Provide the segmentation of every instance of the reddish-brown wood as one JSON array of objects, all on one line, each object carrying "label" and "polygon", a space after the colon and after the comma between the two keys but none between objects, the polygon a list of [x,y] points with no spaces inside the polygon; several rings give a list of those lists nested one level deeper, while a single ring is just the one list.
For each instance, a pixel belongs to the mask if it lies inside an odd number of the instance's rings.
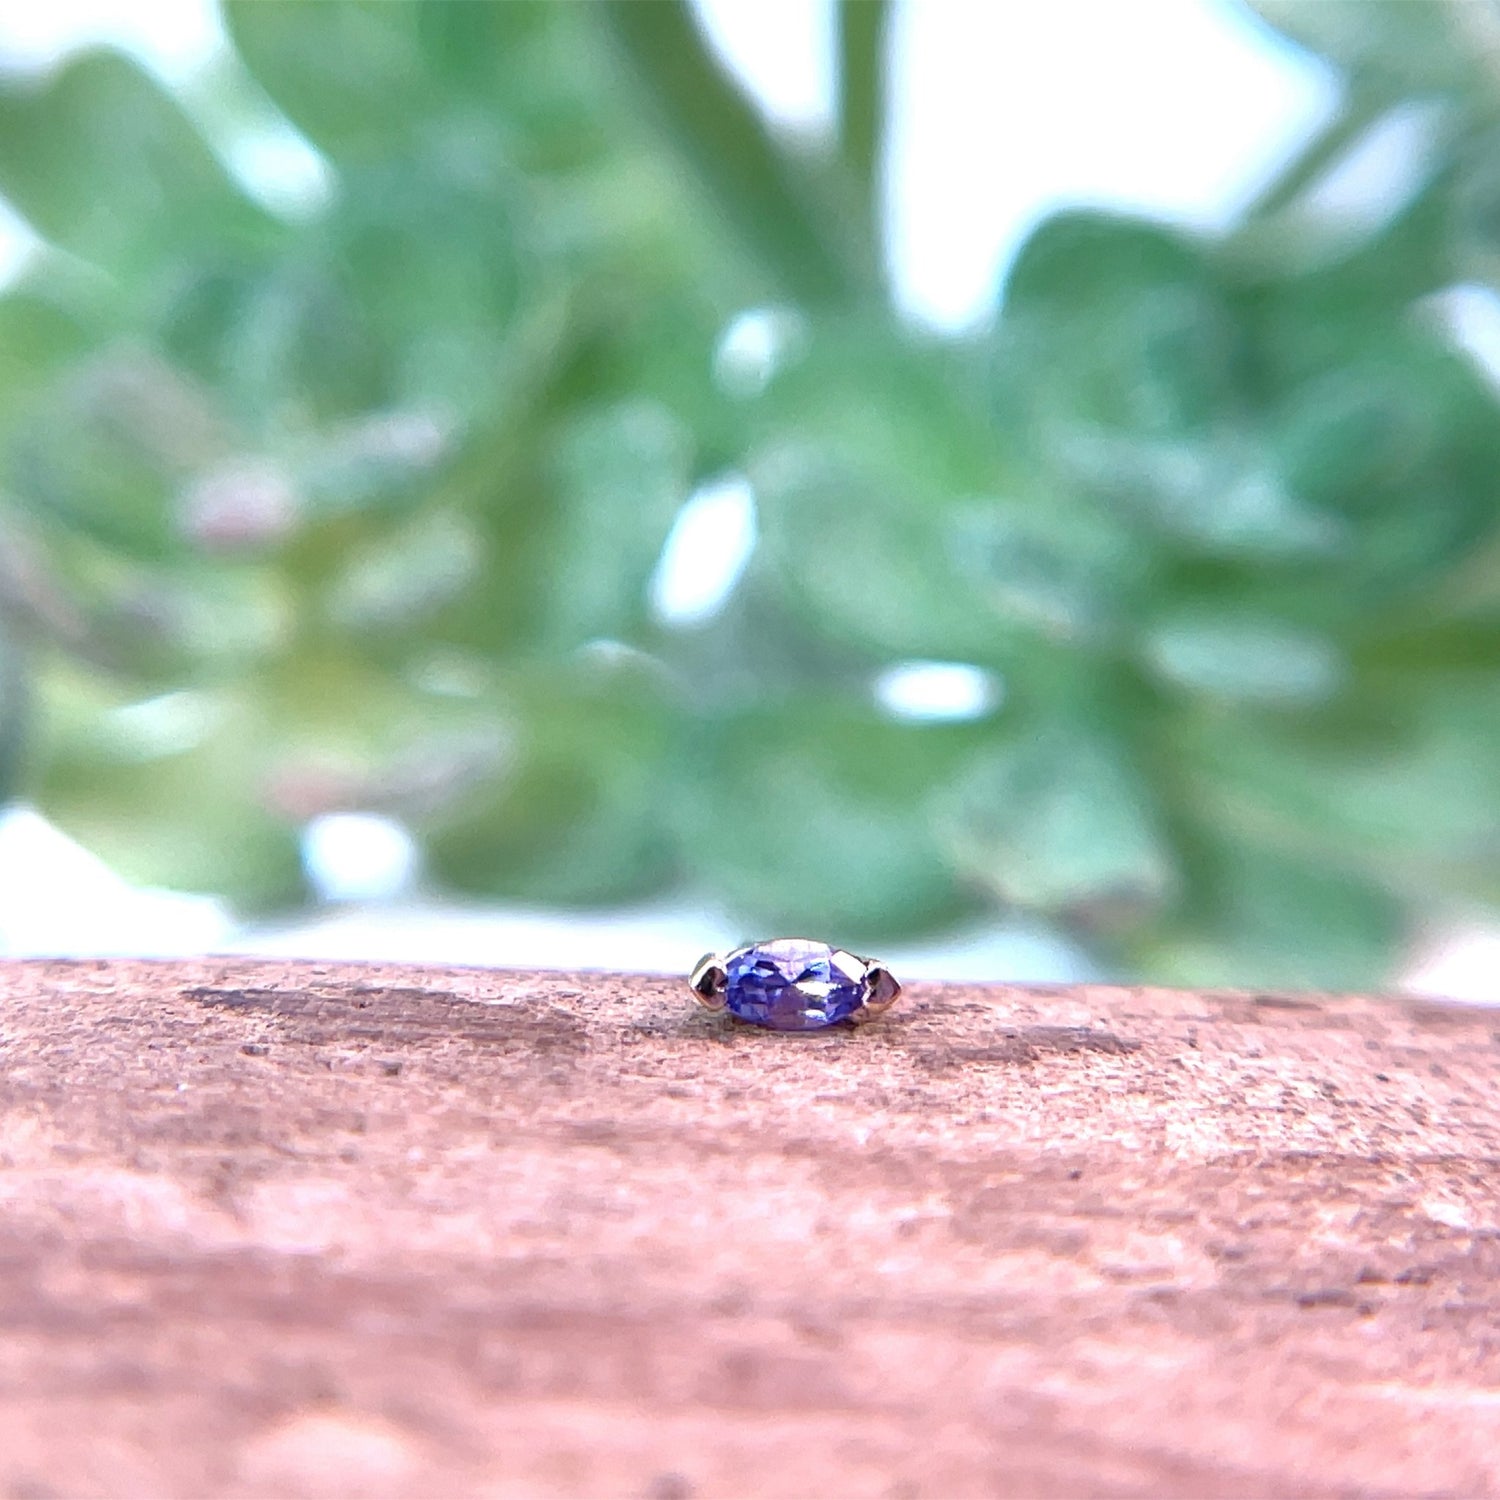
[{"label": "reddish-brown wood", "polygon": [[54,1496],[943,1497],[1011,1495],[1318,1496],[1500,1493],[1499,1015],[1380,1001],[1113,989],[916,988],[885,1021],[859,1031],[794,1038],[739,1029],[695,1011],[680,984],[656,979],[228,962],[0,964],[0,1496]]}]

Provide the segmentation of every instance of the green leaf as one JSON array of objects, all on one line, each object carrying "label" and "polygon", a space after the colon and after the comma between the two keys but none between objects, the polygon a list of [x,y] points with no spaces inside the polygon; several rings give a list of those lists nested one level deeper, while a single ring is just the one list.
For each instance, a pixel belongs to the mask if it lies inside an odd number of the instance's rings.
[{"label": "green leaf", "polygon": [[907,726],[880,719],[871,708],[851,702],[798,699],[699,725],[686,750],[688,765],[699,770],[678,813],[689,869],[714,897],[766,931],[815,931],[841,942],[922,929],[960,913],[965,905],[932,828],[927,804],[932,788],[943,783],[973,748],[979,733],[974,726]]},{"label": "green leaf", "polygon": [[1107,513],[1126,506],[1155,531],[1164,544],[1198,555],[1264,564],[1336,557],[1347,543],[1343,517],[1305,503],[1266,459],[1261,440],[1230,430],[1205,438],[1151,440],[1099,431],[1076,434],[1067,453],[1068,476]]},{"label": "green leaf", "polygon": [[231,39],[250,72],[292,122],[339,166],[388,162],[448,149],[520,151],[543,166],[572,166],[608,143],[601,117],[610,114],[611,93],[596,21],[585,7],[553,4],[548,0],[513,0],[492,4],[443,0],[226,0],[224,15]]},{"label": "green leaf", "polygon": [[516,226],[527,212],[518,186],[505,163],[459,141],[440,152],[350,169],[346,174],[346,196],[326,224],[328,266],[360,323],[380,347],[393,384],[386,401],[440,403],[448,410],[469,410],[496,385],[508,352],[504,343],[527,307],[541,301],[549,287],[543,270],[525,255]]},{"label": "green leaf", "polygon": [[759,506],[765,568],[780,581],[786,608],[832,638],[879,653],[1004,662],[1036,639],[1088,639],[1115,622],[1142,589],[1151,561],[1138,529],[1020,451],[1023,442],[988,422],[965,361],[914,348],[889,334],[825,321],[814,328],[808,350],[756,400],[746,419],[760,436],[747,465]]},{"label": "green leaf", "polygon": [[991,653],[1007,640],[1021,645],[1028,636],[1063,644],[1100,646],[1110,644],[1140,605],[1152,582],[1152,559],[1138,536],[1115,515],[1063,493],[1047,504],[1036,497],[970,501],[954,508],[946,536],[954,570],[952,578],[935,582],[945,592],[964,582],[977,589],[993,627],[989,640]]},{"label": "green leaf", "polygon": [[93,299],[77,295],[76,277],[58,273],[57,259],[45,257],[0,295],[0,454],[11,451],[17,433],[24,432],[38,406],[44,406],[49,392],[56,389],[61,372],[113,331]]},{"label": "green leaf", "polygon": [[546,594],[547,634],[554,649],[573,647],[598,639],[635,640],[645,630],[647,586],[671,527],[689,492],[693,451],[691,434],[663,407],[638,399],[575,415],[559,433],[554,464],[557,513],[550,545],[556,564]]},{"label": "green leaf", "polygon": [[437,419],[422,411],[389,410],[336,426],[297,445],[287,465],[310,520],[408,514],[432,491],[437,473],[448,453],[452,437]]},{"label": "green leaf", "polygon": [[425,626],[436,611],[480,580],[482,544],[469,518],[449,510],[426,510],[403,525],[354,548],[338,575],[331,581],[325,599],[327,614],[338,629],[368,644],[372,636],[394,637],[404,646],[403,635]]},{"label": "green leaf", "polygon": [[5,580],[0,574],[0,808],[17,794],[29,740],[31,691],[31,666],[6,616],[6,600],[3,592]]},{"label": "green leaf", "polygon": [[1455,200],[1455,173],[1440,158],[1419,191],[1387,221],[1354,245],[1343,244],[1332,254],[1320,253],[1306,226],[1272,215],[1264,223],[1252,222],[1222,245],[1214,258],[1239,336],[1238,378],[1248,399],[1273,408],[1307,382],[1360,359],[1388,357],[1392,345],[1421,340],[1410,315],[1419,300],[1441,290],[1454,280],[1454,233],[1459,213]]},{"label": "green leaf", "polygon": [[1300,45],[1323,56],[1347,74],[1356,87],[1392,98],[1443,91],[1468,92],[1483,77],[1480,50],[1461,17],[1462,3],[1439,0],[1249,0],[1252,7],[1266,21]]},{"label": "green leaf", "polygon": [[1233,328],[1203,252],[1184,237],[1154,225],[1093,212],[1073,211],[1056,214],[1035,231],[1021,251],[1006,283],[1003,308],[992,349],[998,409],[1008,428],[1031,433],[1063,458],[1079,427],[1101,426],[1143,435],[1172,436],[1200,430],[1221,416],[1232,397]]},{"label": "green leaf", "polygon": [[1500,816],[1490,791],[1500,778],[1500,718],[1490,686],[1495,663],[1480,675],[1458,675],[1439,689],[1408,684],[1401,694],[1367,690],[1340,714],[1312,720],[1267,722],[1217,714],[1179,721],[1174,730],[1177,776],[1185,800],[1205,826],[1227,829],[1313,865],[1376,880],[1418,902],[1492,887],[1493,850],[1500,845]]},{"label": "green leaf", "polygon": [[1451,234],[1454,258],[1482,284],[1492,285],[1496,259],[1500,252],[1500,164],[1497,160],[1497,150],[1500,146],[1500,131],[1492,126],[1475,132],[1460,143],[1456,155],[1451,202],[1451,221],[1441,226]]},{"label": "green leaf", "polygon": [[571,668],[507,673],[494,712],[487,753],[478,757],[472,777],[456,786],[452,799],[420,820],[431,867],[437,877],[461,892],[562,903],[616,901],[652,893],[667,881],[673,868],[672,840],[661,813],[672,795],[670,764],[674,735],[658,681],[632,659],[604,657]]},{"label": "green leaf", "polygon": [[269,266],[249,266],[206,259],[184,278],[160,328],[164,348],[179,365],[220,392],[227,411],[252,441],[268,442],[285,427],[314,426],[388,404],[397,383],[390,349],[382,347],[326,256],[310,254],[305,246],[301,253],[280,258]]},{"label": "green leaf", "polygon": [[[1346,349],[1339,363],[1292,389],[1269,417],[1269,443],[1287,488],[1341,523],[1343,590],[1332,596],[1346,612],[1390,599],[1393,588],[1431,588],[1434,574],[1459,562],[1496,524],[1493,476],[1500,459],[1500,408],[1476,375],[1427,330],[1419,326],[1391,330],[1356,354]],[[1311,586],[1328,594],[1324,580]]]},{"label": "green leaf", "polygon": [[1216,699],[1287,707],[1317,703],[1333,695],[1346,681],[1346,668],[1330,641],[1271,618],[1199,610],[1184,610],[1156,622],[1143,642],[1147,664],[1166,682]]},{"label": "green leaf", "polygon": [[[497,76],[513,75],[512,57],[538,47],[546,33],[563,29],[549,12],[555,8],[543,0],[510,0],[504,5],[477,5],[468,0],[418,0],[408,7],[420,56],[433,77],[451,86],[463,86],[480,95],[494,86]],[[369,7],[383,12],[391,7],[388,3]]]},{"label": "green leaf", "polygon": [[45,239],[112,272],[159,286],[177,269],[213,247],[254,255],[279,238],[280,228],[240,192],[179,106],[148,73],[118,53],[96,52],[80,55],[43,82],[12,78],[0,85],[0,191]]},{"label": "green leaf", "polygon": [[[270,97],[314,144],[341,161],[376,159],[410,141],[414,123],[422,118],[429,81],[424,68],[419,31],[419,7],[409,3],[372,3],[368,0],[280,0],[272,5],[253,0],[230,0],[223,6],[225,22],[237,51]],[[469,7],[480,16],[511,10],[511,6],[486,5]]]},{"label": "green leaf", "polygon": [[297,826],[271,809],[265,798],[271,757],[262,710],[246,694],[185,691],[142,703],[122,702],[118,690],[80,675],[51,675],[44,704],[45,744],[32,792],[44,815],[127,879],[140,885],[223,894],[242,912],[262,911],[297,903],[304,896]]},{"label": "green leaf", "polygon": [[956,659],[989,658],[1003,633],[980,588],[952,570],[948,539],[957,509],[935,497],[919,497],[890,479],[831,453],[793,446],[762,455],[751,469],[765,554],[760,565],[774,581],[784,608],[834,638],[876,653]]},{"label": "green leaf", "polygon": [[38,396],[8,465],[10,482],[44,517],[143,560],[171,556],[181,548],[174,512],[175,495],[189,477],[225,454],[228,436],[207,392],[160,360],[140,352],[104,355],[70,369]]},{"label": "green leaf", "polygon": [[346,168],[335,205],[304,230],[286,255],[255,267],[206,258],[180,288],[165,319],[167,346],[192,369],[222,385],[247,424],[265,426],[272,412],[282,426],[355,414],[375,406],[428,405],[456,415],[472,413],[525,370],[514,344],[529,319],[554,296],[557,277],[517,230],[529,217],[521,186],[508,162],[483,142],[459,138],[430,149],[408,141],[401,156]]},{"label": "green leaf", "polygon": [[1217,843],[1198,852],[1185,871],[1189,899],[1175,922],[1134,949],[1137,961],[1169,982],[1189,986],[1370,989],[1387,983],[1402,935],[1401,911],[1392,896],[1373,883],[1251,844]]},{"label": "green leaf", "polygon": [[43,274],[34,274],[7,288],[0,298],[0,399],[9,410],[18,397],[23,399],[31,387],[50,378],[62,365],[87,351],[101,330]]},{"label": "green leaf", "polygon": [[975,755],[944,801],[941,822],[945,844],[959,872],[1006,905],[1095,925],[1137,918],[1167,901],[1176,887],[1175,865],[1155,808],[1152,790],[1129,759],[1100,735],[1062,726],[1032,727]]},{"label": "green leaf", "polygon": [[1012,434],[997,431],[975,380],[971,351],[917,343],[885,323],[856,315],[824,315],[805,322],[805,334],[761,395],[740,407],[753,463],[760,450],[775,450],[792,443],[822,450],[890,479],[910,492],[913,508],[927,505],[936,497],[984,494],[1015,489],[1034,477],[1034,471],[1022,462]]}]

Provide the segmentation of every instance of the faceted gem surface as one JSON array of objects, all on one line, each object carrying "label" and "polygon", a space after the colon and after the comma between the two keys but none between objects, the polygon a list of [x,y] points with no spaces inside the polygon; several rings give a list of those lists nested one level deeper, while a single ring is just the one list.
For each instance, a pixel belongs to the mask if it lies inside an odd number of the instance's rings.
[{"label": "faceted gem surface", "polygon": [[864,965],[852,955],[819,943],[788,938],[754,945],[731,954],[725,961],[727,1010],[742,1020],[774,1029],[792,1031],[823,1029],[846,1019],[865,1001]]}]

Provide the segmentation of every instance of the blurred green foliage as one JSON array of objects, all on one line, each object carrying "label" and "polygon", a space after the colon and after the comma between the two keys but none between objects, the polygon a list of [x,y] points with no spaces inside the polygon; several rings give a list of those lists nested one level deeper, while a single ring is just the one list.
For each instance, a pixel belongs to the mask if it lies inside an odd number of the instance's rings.
[{"label": "blurred green foliage", "polygon": [[[1035,912],[1081,935],[1117,966],[1169,980],[1358,984],[1381,975],[1410,924],[1432,906],[1500,897],[1500,426],[1494,394],[1445,333],[1435,294],[1500,277],[1500,50],[1483,8],[1432,0],[1261,0],[1261,14],[1342,71],[1343,110],[1232,232],[1216,242],[1104,213],[1059,213],[1023,248],[994,328],[958,342],[913,338],[888,308],[876,225],[886,4],[844,0],[838,137],[822,152],[779,144],[710,57],[682,3],[227,0],[235,62],[217,107],[269,98],[325,157],[334,189],[318,210],[277,215],[247,196],[186,107],[125,57],[100,52],[0,88],[0,191],[47,244],[0,300],[0,777],[135,879],[227,893],[249,911],[302,900],[298,824],[334,808],[391,810],[420,832],[431,874],[451,891],[559,902],[610,902],[682,886],[728,904],[750,930],[803,930],[854,943],[932,927],[986,907]],[[648,611],[648,583],[676,514],[697,484],[728,471],[752,480],[760,543],[728,607],[698,628],[667,628]],[[1408,191],[1363,224],[1319,219],[1317,183],[1372,127],[1420,109],[1431,143]],[[1004,707],[978,722],[912,725],[881,715],[870,690],[879,669],[906,658],[974,662],[1004,680]],[[770,376],[726,363],[722,332],[745,309],[769,309],[794,334]]]}]

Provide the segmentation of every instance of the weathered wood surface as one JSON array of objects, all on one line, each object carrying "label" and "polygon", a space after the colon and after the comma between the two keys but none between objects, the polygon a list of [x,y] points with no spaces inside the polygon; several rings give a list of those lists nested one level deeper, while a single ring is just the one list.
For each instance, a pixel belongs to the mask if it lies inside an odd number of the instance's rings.
[{"label": "weathered wood surface", "polygon": [[919,988],[881,1025],[800,1039],[738,1029],[693,1011],[678,983],[652,979],[227,962],[0,964],[0,1495],[25,1500],[55,1496],[940,1497],[1011,1495],[1318,1496],[1500,1493],[1500,1014],[1432,1005],[1104,989]]}]

